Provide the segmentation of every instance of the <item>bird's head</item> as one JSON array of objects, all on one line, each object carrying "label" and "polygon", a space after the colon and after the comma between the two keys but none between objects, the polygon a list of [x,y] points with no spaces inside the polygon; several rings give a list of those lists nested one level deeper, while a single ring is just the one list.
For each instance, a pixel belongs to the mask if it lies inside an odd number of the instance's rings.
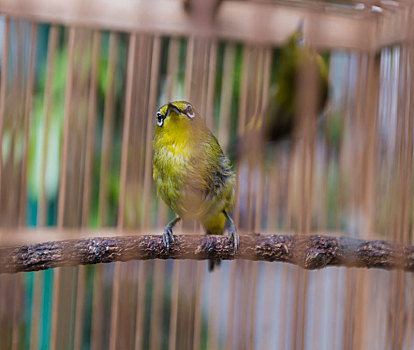
[{"label": "bird's head", "polygon": [[297,29],[290,35],[282,49],[283,54],[286,55],[296,55],[300,54],[305,51],[307,47],[305,39],[303,27],[304,27],[303,22],[302,20],[299,24]]},{"label": "bird's head", "polygon": [[173,101],[175,102],[170,102],[160,107],[156,114],[156,123],[159,128],[167,127],[168,128],[172,123],[177,124],[177,123],[182,124],[182,123],[186,124],[192,122],[195,118],[197,116],[197,112],[190,102],[183,101]]}]

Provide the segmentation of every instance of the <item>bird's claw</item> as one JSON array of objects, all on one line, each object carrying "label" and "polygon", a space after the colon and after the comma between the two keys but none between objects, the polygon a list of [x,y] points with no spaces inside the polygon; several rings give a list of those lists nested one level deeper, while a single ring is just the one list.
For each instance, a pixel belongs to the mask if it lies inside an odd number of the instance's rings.
[{"label": "bird's claw", "polygon": [[239,246],[239,234],[238,234],[233,221],[230,215],[225,211],[223,211],[224,214],[226,218],[228,226],[228,241],[231,243],[233,243],[234,253],[235,254],[236,254]]},{"label": "bird's claw", "polygon": [[237,252],[239,245],[239,235],[235,229],[234,227],[232,228],[230,228],[228,232],[228,238],[229,242],[233,244],[234,249],[234,253],[238,253]]},{"label": "bird's claw", "polygon": [[169,253],[170,249],[170,242],[173,243],[175,242],[174,237],[172,231],[172,227],[169,225],[167,225],[164,230],[162,237],[163,243],[168,253]]},{"label": "bird's claw", "polygon": [[176,218],[170,221],[165,227],[162,236],[163,243],[168,253],[169,253],[170,249],[170,243],[174,243],[175,240],[173,234],[172,229],[179,220],[180,222],[180,217],[176,217]]}]

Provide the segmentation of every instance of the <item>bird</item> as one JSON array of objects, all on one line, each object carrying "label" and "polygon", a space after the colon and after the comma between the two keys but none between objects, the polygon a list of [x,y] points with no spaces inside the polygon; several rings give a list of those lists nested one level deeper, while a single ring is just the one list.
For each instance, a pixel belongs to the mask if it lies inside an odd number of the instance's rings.
[{"label": "bird", "polygon": [[[221,235],[227,228],[229,240],[236,253],[239,243],[239,237],[232,218],[231,213],[235,198],[236,175],[232,168],[229,160],[224,154],[216,138],[206,125],[203,119],[192,104],[186,101],[175,101],[162,105],[156,113],[156,122],[153,140],[153,176],[158,195],[177,216],[165,226],[162,237],[164,246],[169,253],[170,245],[174,243],[173,227],[182,219],[194,219],[200,222],[205,230],[206,234]],[[210,260],[209,268],[211,271],[219,261]]]},{"label": "bird", "polygon": [[323,57],[304,40],[303,29],[303,21],[289,37],[281,49],[278,64],[278,74],[274,85],[269,90],[269,96],[264,109],[251,118],[246,126],[246,133],[237,140],[235,146],[230,150],[237,160],[241,158],[263,152],[267,145],[277,145],[282,141],[291,139],[297,135],[298,125],[298,112],[300,112],[300,101],[298,101],[299,77],[307,69],[315,69],[316,73],[315,85],[318,89],[316,108],[316,118],[320,117],[326,106],[328,97],[328,69]]}]

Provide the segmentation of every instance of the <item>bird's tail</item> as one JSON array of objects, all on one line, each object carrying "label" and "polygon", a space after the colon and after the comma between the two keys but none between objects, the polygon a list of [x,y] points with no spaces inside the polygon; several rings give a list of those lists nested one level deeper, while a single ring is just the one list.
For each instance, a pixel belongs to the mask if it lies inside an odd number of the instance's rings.
[{"label": "bird's tail", "polygon": [[208,262],[208,268],[209,272],[211,272],[215,269],[213,268],[220,266],[221,262],[221,260],[219,259],[210,259]]}]

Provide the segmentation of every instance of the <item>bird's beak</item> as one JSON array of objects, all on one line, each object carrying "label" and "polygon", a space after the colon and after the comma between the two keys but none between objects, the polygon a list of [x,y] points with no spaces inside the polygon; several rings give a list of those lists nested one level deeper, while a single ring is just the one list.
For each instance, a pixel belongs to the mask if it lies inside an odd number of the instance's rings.
[{"label": "bird's beak", "polygon": [[297,32],[298,30],[299,34],[297,41],[297,45],[302,46],[306,45],[305,44],[304,31],[304,19],[302,18],[298,25]]},{"label": "bird's beak", "polygon": [[169,102],[168,105],[167,111],[166,115],[169,115],[171,111],[173,111],[177,113],[178,115],[181,112],[176,106]]},{"label": "bird's beak", "polygon": [[297,31],[301,32],[302,34],[304,30],[304,19],[302,18],[299,23],[297,29]]}]

